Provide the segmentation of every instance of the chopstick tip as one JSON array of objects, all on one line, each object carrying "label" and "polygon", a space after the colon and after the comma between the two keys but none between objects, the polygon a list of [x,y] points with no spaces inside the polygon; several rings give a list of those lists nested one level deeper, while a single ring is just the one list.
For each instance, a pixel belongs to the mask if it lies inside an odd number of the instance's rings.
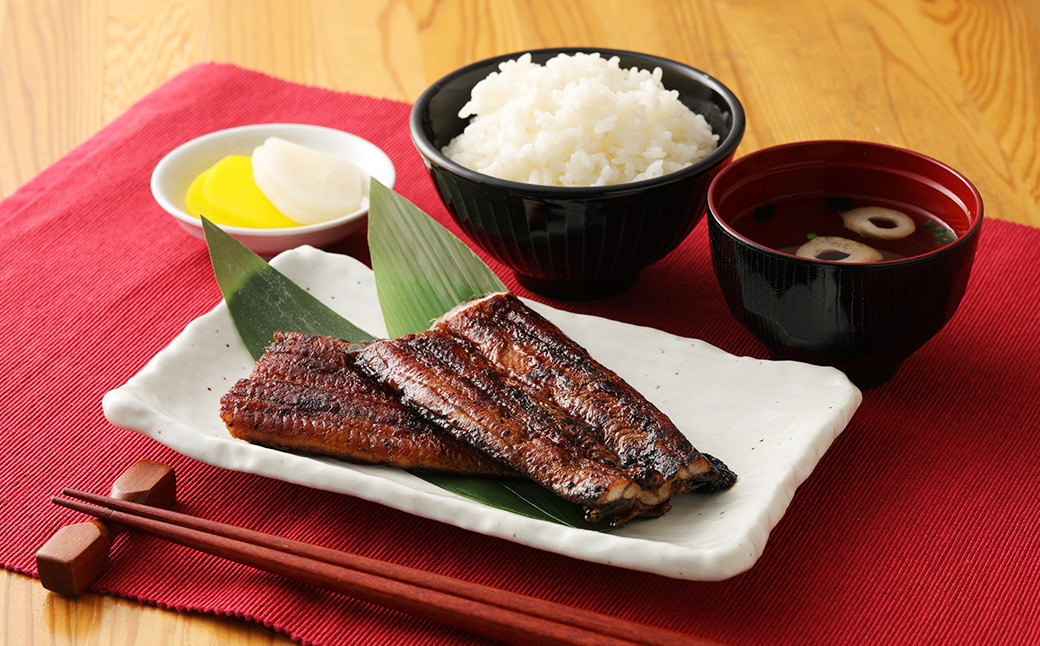
[{"label": "chopstick tip", "polygon": [[68,507],[69,500],[58,495],[50,496],[50,502],[59,506]]}]

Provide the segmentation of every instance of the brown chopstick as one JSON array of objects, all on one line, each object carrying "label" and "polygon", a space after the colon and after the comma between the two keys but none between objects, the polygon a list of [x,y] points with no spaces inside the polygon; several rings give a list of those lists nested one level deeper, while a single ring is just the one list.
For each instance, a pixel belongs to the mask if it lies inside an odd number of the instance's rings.
[{"label": "brown chopstick", "polygon": [[185,546],[328,589],[508,643],[581,644],[705,644],[709,642],[683,634],[411,568],[165,510],[65,488],[62,494],[79,500],[51,499],[57,504],[136,529]]}]

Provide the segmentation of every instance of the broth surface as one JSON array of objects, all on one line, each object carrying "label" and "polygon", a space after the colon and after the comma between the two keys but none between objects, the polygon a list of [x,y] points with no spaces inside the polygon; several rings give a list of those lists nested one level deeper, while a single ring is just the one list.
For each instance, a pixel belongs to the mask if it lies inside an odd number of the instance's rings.
[{"label": "broth surface", "polygon": [[[841,237],[870,246],[880,252],[883,260],[896,260],[928,253],[954,241],[957,237],[952,228],[933,215],[911,205],[876,199],[839,196],[817,196],[795,197],[762,204],[741,213],[729,223],[738,233],[757,243],[794,256],[799,248],[813,237],[822,236]],[[905,237],[896,239],[882,239],[863,236],[845,227],[840,213],[867,206],[881,206],[899,211],[910,217],[916,225],[914,232]],[[840,260],[840,258],[820,258],[826,260]]]}]

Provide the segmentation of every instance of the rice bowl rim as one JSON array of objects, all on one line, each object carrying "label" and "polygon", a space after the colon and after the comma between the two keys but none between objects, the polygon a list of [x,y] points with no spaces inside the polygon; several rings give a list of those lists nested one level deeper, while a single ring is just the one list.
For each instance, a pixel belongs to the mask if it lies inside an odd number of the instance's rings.
[{"label": "rice bowl rim", "polygon": [[[718,79],[703,71],[675,60],[654,55],[626,50],[590,47],[568,47],[533,49],[499,55],[476,61],[444,75],[425,90],[413,104],[409,120],[412,141],[422,156],[444,169],[469,181],[512,191],[573,198],[601,196],[606,193],[619,195],[643,191],[655,187],[684,181],[718,165],[733,154],[742,139],[745,128],[745,113],[742,105],[734,93]],[[489,69],[484,78],[497,70],[500,63],[528,54],[534,58],[577,53],[597,53],[609,59],[615,56],[641,61],[637,67],[650,71],[659,66],[663,72],[674,72],[694,80],[723,98],[727,106],[731,122],[728,134],[719,141],[715,150],[687,167],[654,178],[597,186],[562,186],[537,184],[499,178],[464,166],[446,157],[427,135],[423,122],[431,101],[446,86],[456,81],[460,77],[482,68]],[[666,90],[679,92],[680,98],[686,93],[679,88],[665,86]],[[623,70],[632,66],[622,63]]]}]

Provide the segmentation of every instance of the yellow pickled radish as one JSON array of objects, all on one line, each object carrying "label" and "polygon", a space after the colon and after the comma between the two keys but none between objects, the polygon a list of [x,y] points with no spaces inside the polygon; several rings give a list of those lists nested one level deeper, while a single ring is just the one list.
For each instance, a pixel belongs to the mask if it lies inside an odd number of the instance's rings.
[{"label": "yellow pickled radish", "polygon": [[203,215],[212,222],[227,226],[254,228],[278,228],[300,226],[297,222],[290,220],[271,203],[256,186],[252,179],[251,159],[246,155],[232,155],[223,159],[195,179],[190,186],[186,196],[187,212],[196,217]]},{"label": "yellow pickled radish", "polygon": [[362,174],[356,166],[343,158],[276,137],[270,137],[252,152],[253,179],[260,190],[285,216],[303,224],[311,224],[331,220],[353,212],[362,207],[366,195]]}]

